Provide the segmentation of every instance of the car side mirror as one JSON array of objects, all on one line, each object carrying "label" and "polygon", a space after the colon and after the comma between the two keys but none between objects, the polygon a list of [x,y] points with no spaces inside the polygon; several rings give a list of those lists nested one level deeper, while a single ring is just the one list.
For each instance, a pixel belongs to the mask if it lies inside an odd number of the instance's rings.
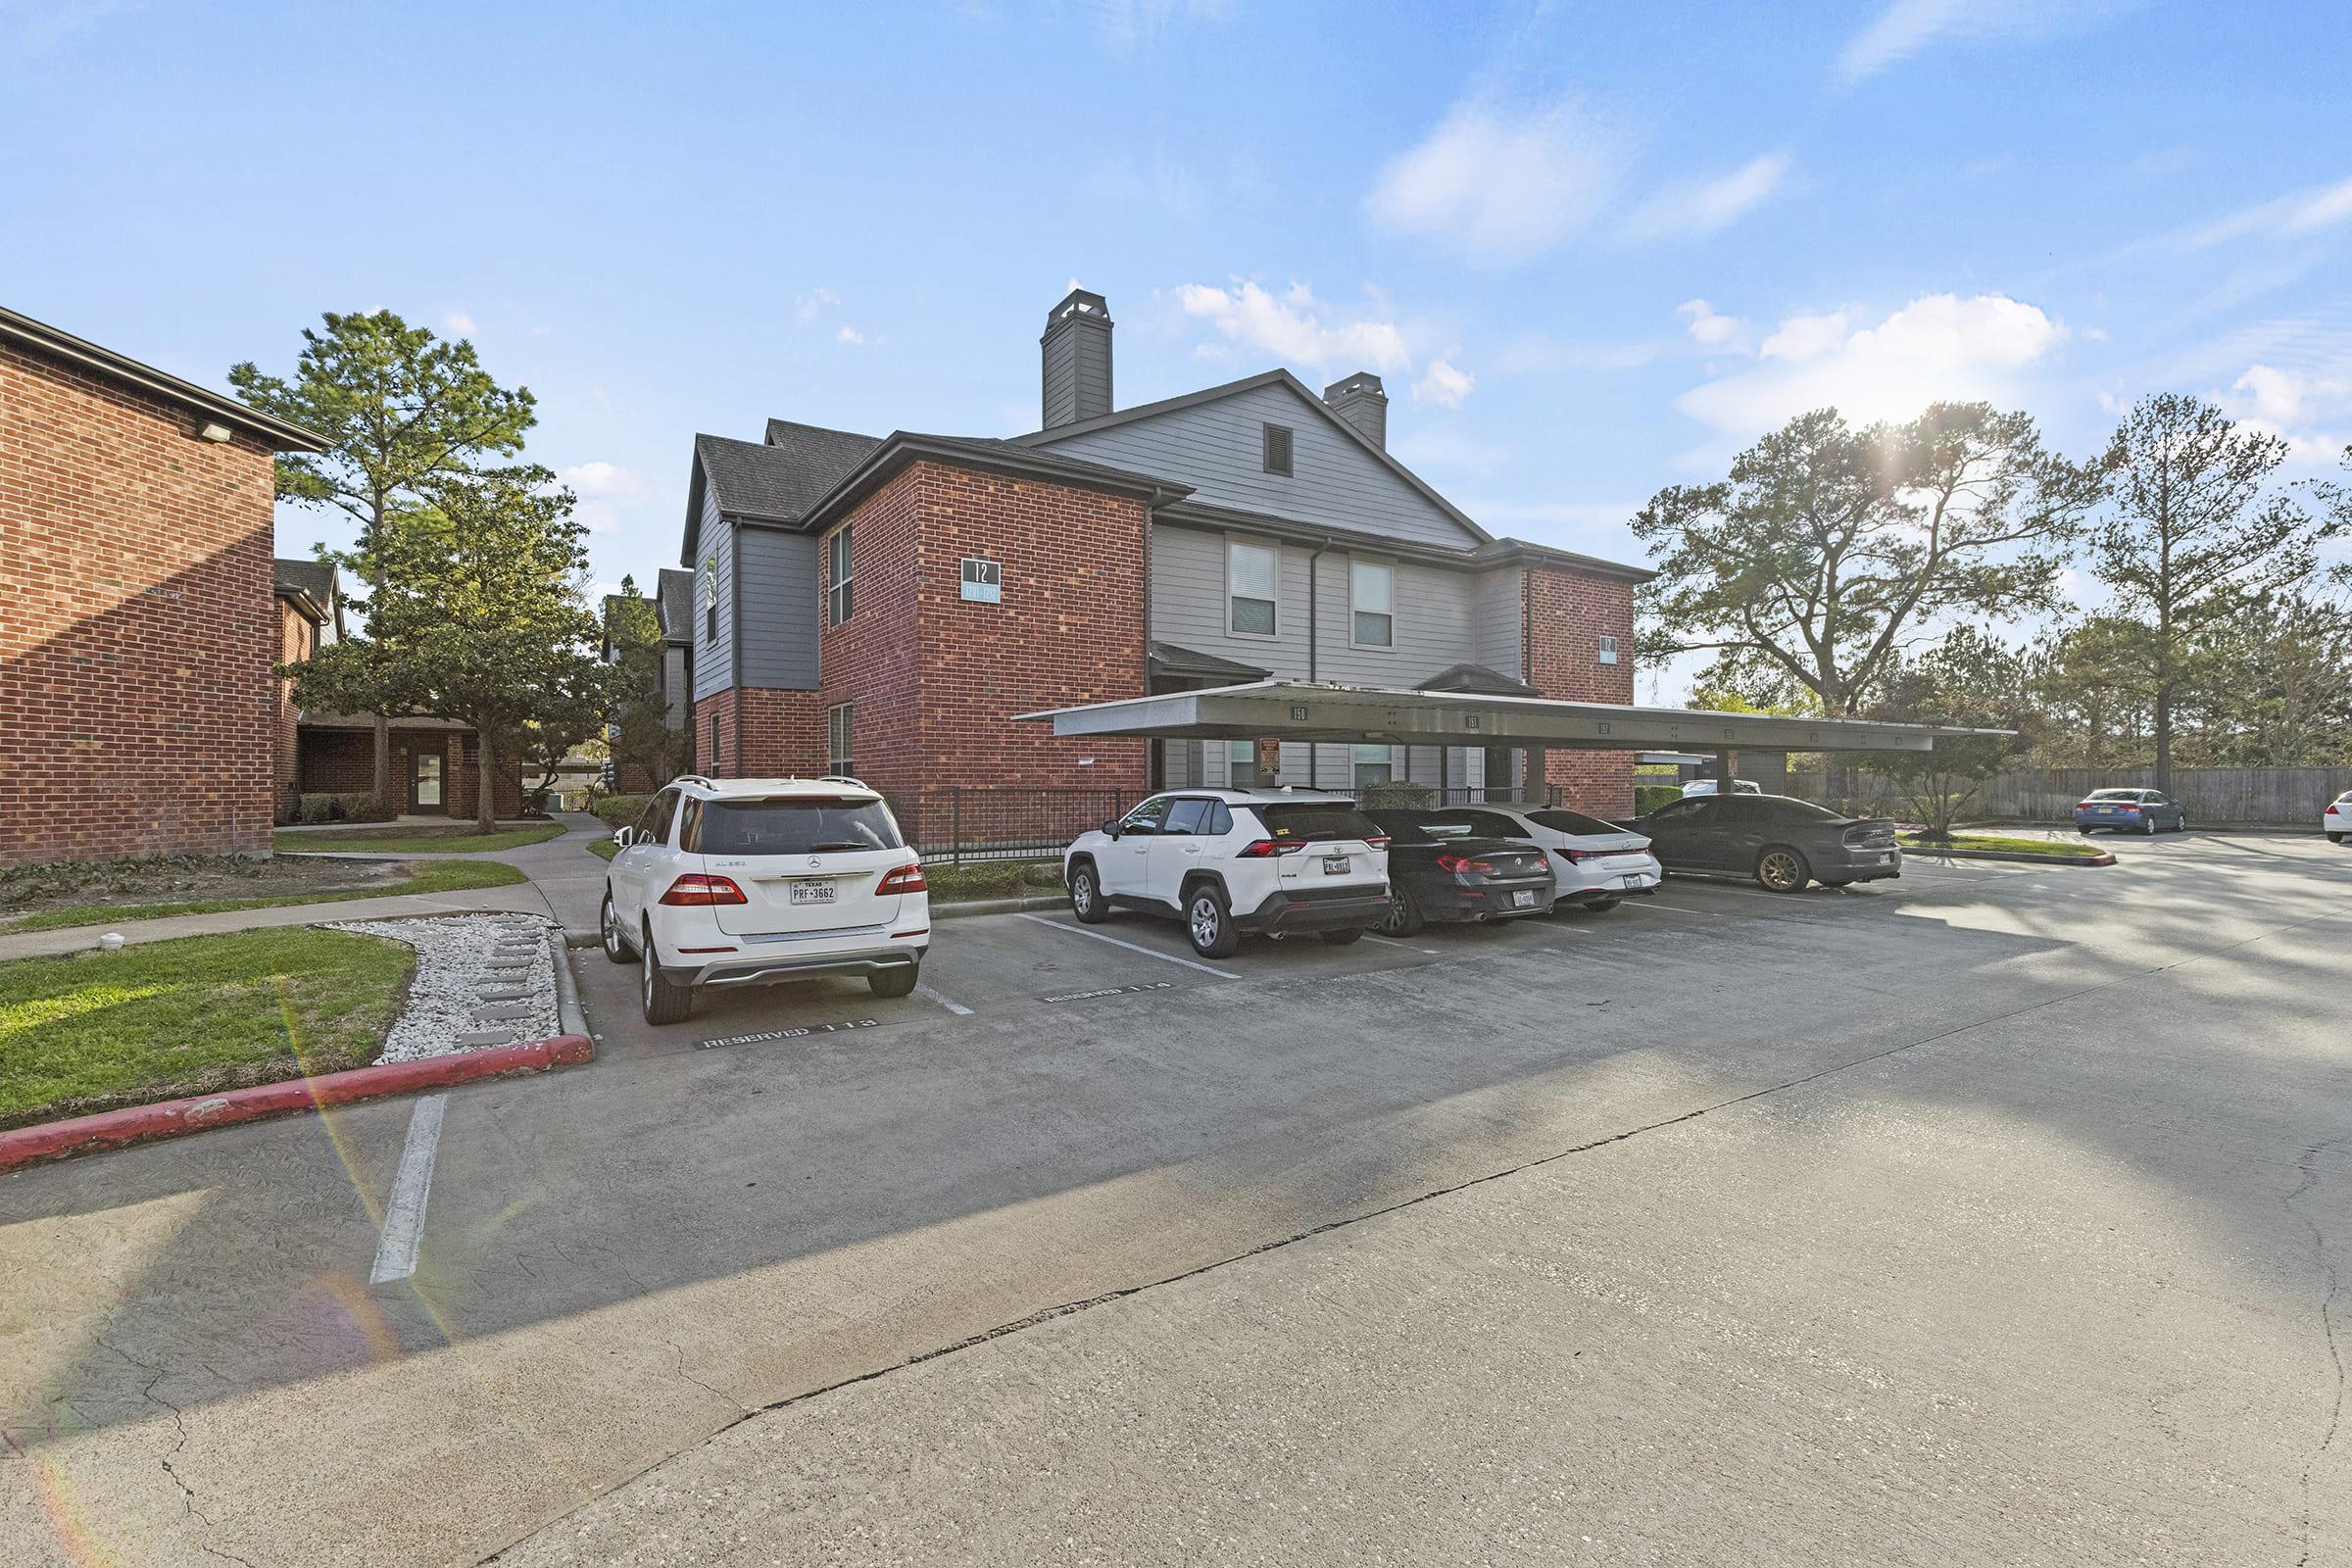
[{"label": "car side mirror", "polygon": [[1102,825],[1101,831],[1106,836],[1114,840],[1118,839],[1121,835],[1121,824],[1116,820],[1106,822]]},{"label": "car side mirror", "polygon": [[612,836],[612,843],[621,848],[627,848],[633,841],[634,836],[632,828],[624,826],[616,830]]}]

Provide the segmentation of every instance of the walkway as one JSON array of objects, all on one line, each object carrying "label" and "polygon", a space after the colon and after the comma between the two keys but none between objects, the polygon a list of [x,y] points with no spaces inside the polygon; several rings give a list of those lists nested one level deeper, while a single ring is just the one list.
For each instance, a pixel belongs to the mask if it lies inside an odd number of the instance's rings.
[{"label": "walkway", "polygon": [[473,911],[522,912],[553,917],[570,940],[595,938],[605,866],[585,846],[608,831],[600,820],[586,813],[557,813],[566,831],[558,838],[506,851],[466,856],[416,855],[350,857],[368,858],[497,860],[519,868],[529,881],[498,887],[263,907],[0,935],[0,960],[67,954],[90,949],[107,930],[120,931],[127,945],[243,930],[308,925],[319,922],[411,917]]}]

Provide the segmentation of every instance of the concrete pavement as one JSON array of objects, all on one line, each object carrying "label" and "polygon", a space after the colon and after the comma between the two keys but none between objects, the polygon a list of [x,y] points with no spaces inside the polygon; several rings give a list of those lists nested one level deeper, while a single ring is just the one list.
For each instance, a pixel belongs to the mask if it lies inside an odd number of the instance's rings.
[{"label": "concrete pavement", "polygon": [[336,855],[335,858],[496,860],[516,866],[529,879],[526,883],[418,895],[401,895],[118,922],[11,934],[0,931],[0,961],[87,951],[105,931],[119,931],[129,945],[233,931],[306,925],[334,920],[401,918],[473,911],[524,912],[554,917],[572,941],[595,939],[605,864],[585,850],[586,842],[607,832],[598,818],[582,813],[560,813],[564,836],[512,850],[473,855],[410,854],[388,855]]},{"label": "concrete pavement", "polygon": [[565,1080],[453,1092],[414,1282],[360,1286],[407,1123],[385,1106],[213,1136],[0,1182],[0,1397],[26,1460],[0,1459],[0,1532],[38,1562],[78,1560],[58,1519],[115,1561],[472,1561],[514,1540],[514,1561],[1138,1560],[2120,1561],[2332,1559],[2352,1545],[2343,1441],[2328,1437],[2352,1120],[2344,1032],[2352,858],[2315,842],[2191,838],[2136,849],[2113,871],[1923,867],[1895,887],[1781,900],[1742,887],[1676,884],[1652,906],[1400,943],[1257,945],[1202,973],[1169,926],[985,917],[943,930],[917,997],[884,1004],[841,983],[714,1000],[672,1031],[634,1023],[629,971],[575,954],[603,1059]]}]

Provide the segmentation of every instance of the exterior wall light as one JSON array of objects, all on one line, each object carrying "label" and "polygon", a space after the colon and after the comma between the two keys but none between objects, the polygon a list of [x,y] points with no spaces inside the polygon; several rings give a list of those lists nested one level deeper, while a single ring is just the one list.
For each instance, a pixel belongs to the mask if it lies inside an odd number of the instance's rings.
[{"label": "exterior wall light", "polygon": [[216,443],[225,443],[231,439],[232,432],[228,426],[218,422],[208,422],[201,426],[198,433],[203,440]]}]

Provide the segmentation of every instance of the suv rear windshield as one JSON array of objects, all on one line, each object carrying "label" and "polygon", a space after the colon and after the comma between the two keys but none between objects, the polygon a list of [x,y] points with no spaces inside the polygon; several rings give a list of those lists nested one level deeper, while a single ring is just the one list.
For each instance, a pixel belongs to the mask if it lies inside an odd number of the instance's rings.
[{"label": "suv rear windshield", "polygon": [[905,842],[888,808],[879,800],[809,798],[700,801],[689,816],[679,847],[686,852],[710,855],[766,856],[903,849]]},{"label": "suv rear windshield", "polygon": [[1292,804],[1252,805],[1251,808],[1264,825],[1270,837],[1281,842],[1313,842],[1361,839],[1379,835],[1380,830],[1362,813],[1347,804]]},{"label": "suv rear windshield", "polygon": [[1554,808],[1528,812],[1528,819],[1539,826],[1567,834],[1618,835],[1626,831],[1617,825],[1571,810]]}]

